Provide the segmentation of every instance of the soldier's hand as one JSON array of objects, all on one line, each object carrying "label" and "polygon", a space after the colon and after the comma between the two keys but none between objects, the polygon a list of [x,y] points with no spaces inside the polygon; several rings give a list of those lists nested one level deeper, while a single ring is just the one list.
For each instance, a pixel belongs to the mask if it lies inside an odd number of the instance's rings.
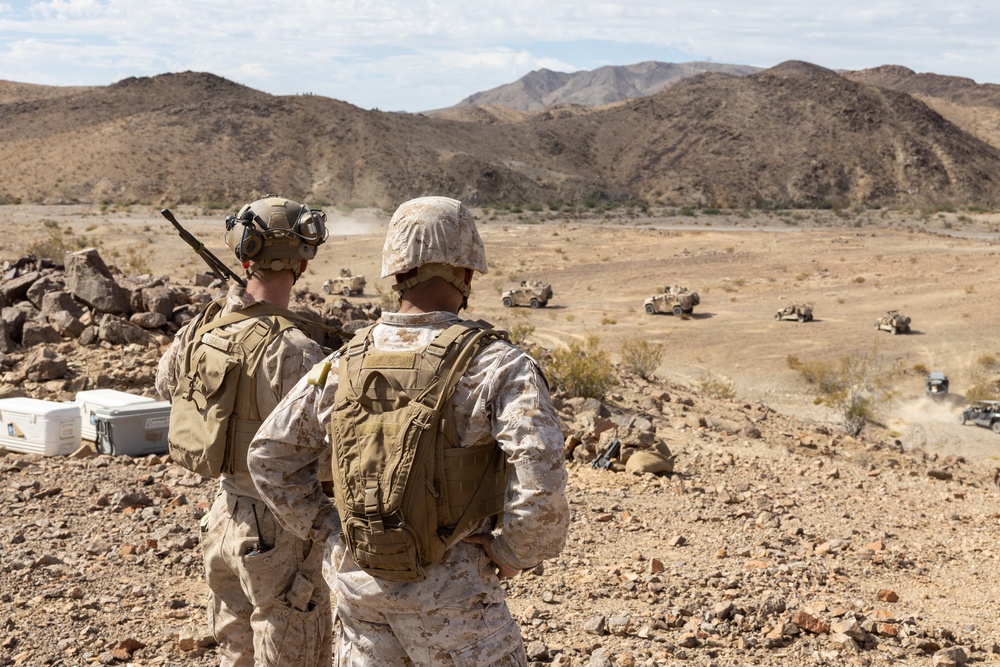
[{"label": "soldier's hand", "polygon": [[463,542],[478,544],[482,546],[493,564],[497,571],[497,575],[499,579],[511,578],[517,576],[521,571],[508,567],[497,560],[492,548],[493,536],[486,534],[475,534],[467,537],[463,538]]}]

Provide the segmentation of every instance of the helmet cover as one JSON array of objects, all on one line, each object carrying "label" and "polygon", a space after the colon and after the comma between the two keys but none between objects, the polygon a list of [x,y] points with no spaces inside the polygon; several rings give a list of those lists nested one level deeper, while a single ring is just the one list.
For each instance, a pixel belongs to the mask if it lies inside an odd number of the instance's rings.
[{"label": "helmet cover", "polygon": [[409,200],[398,207],[391,219],[382,253],[382,278],[403,273],[427,264],[443,264],[455,267],[472,269],[484,274],[488,272],[483,243],[470,210],[458,200],[445,197],[431,196]]}]

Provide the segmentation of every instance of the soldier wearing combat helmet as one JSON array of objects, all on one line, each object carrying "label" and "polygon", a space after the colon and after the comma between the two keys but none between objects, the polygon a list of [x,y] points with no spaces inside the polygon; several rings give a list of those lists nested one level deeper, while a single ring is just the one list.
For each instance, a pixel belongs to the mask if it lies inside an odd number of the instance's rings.
[{"label": "soldier wearing combat helmet", "polygon": [[[321,363],[287,395],[261,427],[250,446],[249,466],[263,498],[289,529],[328,548],[329,558],[325,574],[335,593],[340,628],[336,652],[339,665],[525,665],[526,657],[519,629],[508,610],[500,581],[559,553],[565,540],[569,517],[561,430],[543,377],[536,363],[489,324],[462,320],[457,314],[467,304],[474,274],[487,272],[485,252],[471,212],[459,201],[443,197],[423,197],[401,204],[391,219],[383,251],[382,277],[393,277],[402,305]],[[316,471],[329,464],[333,470],[335,503],[323,493]],[[426,481],[397,487],[396,476]]]},{"label": "soldier wearing combat helmet", "polygon": [[247,468],[247,447],[261,422],[295,384],[326,352],[298,328],[299,319],[287,310],[292,287],[327,236],[324,213],[284,197],[270,195],[250,203],[226,219],[225,242],[244,266],[247,286],[233,285],[225,298],[211,302],[197,318],[181,329],[160,361],[156,379],[157,392],[172,402],[168,439],[172,461],[206,476],[219,479],[219,493],[201,525],[206,577],[210,591],[209,624],[218,643],[223,666],[327,666],[331,663],[332,615],[328,589],[321,574],[322,548],[285,530],[261,500]]}]

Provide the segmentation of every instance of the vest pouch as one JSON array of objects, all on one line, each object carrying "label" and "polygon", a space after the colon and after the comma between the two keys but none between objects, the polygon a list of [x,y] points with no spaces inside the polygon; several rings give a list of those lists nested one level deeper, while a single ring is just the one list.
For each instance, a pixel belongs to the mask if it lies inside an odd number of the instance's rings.
[{"label": "vest pouch", "polygon": [[507,479],[502,469],[507,459],[494,441],[481,446],[460,447],[450,400],[458,381],[481,346],[504,336],[480,323],[463,322],[447,328],[423,352],[372,351],[371,328],[358,332],[340,358],[339,383],[328,429],[332,452],[333,493],[342,523],[342,538],[360,569],[378,579],[401,582],[423,579],[427,567],[441,560],[452,543],[476,522],[502,512]]},{"label": "vest pouch", "polygon": [[408,525],[391,526],[384,523],[382,532],[374,532],[367,520],[356,517],[350,517],[343,523],[344,529],[342,535],[349,550],[360,568],[374,577],[388,581],[399,582],[413,581],[424,577],[424,572],[419,560],[415,536]]},{"label": "vest pouch", "polygon": [[205,477],[218,477],[226,463],[227,426],[233,413],[237,393],[240,368],[239,360],[206,343],[197,349],[188,372],[182,373],[171,399],[170,423],[168,433],[168,446],[171,459],[178,464]]}]

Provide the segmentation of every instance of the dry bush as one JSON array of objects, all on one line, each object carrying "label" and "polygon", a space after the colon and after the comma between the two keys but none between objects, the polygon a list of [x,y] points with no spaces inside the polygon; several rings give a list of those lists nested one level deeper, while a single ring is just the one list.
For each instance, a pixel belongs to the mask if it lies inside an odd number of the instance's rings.
[{"label": "dry bush", "polygon": [[573,341],[567,347],[553,350],[544,366],[545,373],[555,388],[561,389],[572,396],[590,398],[602,398],[617,382],[609,354],[598,346],[598,337],[589,334],[584,343]]},{"label": "dry bush", "polygon": [[831,408],[842,420],[844,431],[853,436],[858,435],[867,424],[876,422],[882,409],[894,395],[893,382],[899,373],[897,369],[889,368],[879,355],[876,342],[869,350],[843,356],[836,364],[825,361],[803,363],[793,356],[786,358],[790,367],[800,372],[809,384],[813,386],[816,396],[815,401]]},{"label": "dry bush", "polygon": [[380,306],[383,312],[397,312],[401,305],[399,293],[391,289],[385,291],[381,285],[376,284],[375,289],[379,299]]},{"label": "dry bush", "polygon": [[647,380],[651,378],[660,364],[663,356],[663,348],[661,344],[648,342],[647,340],[629,339],[622,343],[621,351],[622,363],[626,369]]},{"label": "dry bush", "polygon": [[716,376],[709,372],[704,374],[699,378],[698,387],[700,393],[711,397],[723,399],[732,399],[736,397],[735,385],[732,380]]}]

